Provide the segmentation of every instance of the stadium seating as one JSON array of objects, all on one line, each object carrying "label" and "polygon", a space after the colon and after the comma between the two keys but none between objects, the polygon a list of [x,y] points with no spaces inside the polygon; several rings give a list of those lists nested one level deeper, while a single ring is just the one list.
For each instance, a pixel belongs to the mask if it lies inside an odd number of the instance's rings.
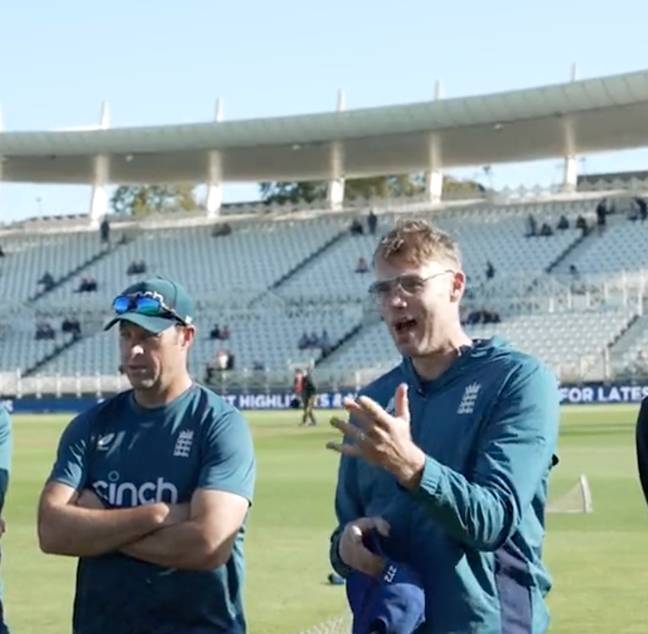
[{"label": "stadium seating", "polygon": [[[353,272],[359,256],[370,262],[380,235],[393,226],[401,214],[391,212],[379,215],[378,235],[352,235],[348,229],[354,214],[336,214],[241,223],[228,236],[212,237],[210,225],[130,229],[126,242],[116,241],[106,250],[95,232],[8,234],[1,239],[7,257],[0,259],[0,289],[6,302],[0,310],[0,324],[6,324],[18,306],[25,316],[22,332],[4,339],[0,371],[29,370],[64,340],[34,342],[33,329],[37,315],[48,314],[55,320],[73,311],[82,321],[83,338],[38,368],[38,375],[116,374],[119,363],[116,338],[99,330],[114,295],[143,275],[126,275],[130,262],[145,260],[148,274],[165,274],[183,281],[197,300],[200,329],[191,361],[194,373],[201,377],[221,346],[234,354],[236,370],[249,371],[256,365],[277,373],[302,365],[316,363],[319,376],[348,378],[356,370],[376,371],[399,360],[382,324],[372,323],[366,297],[372,275]],[[555,370],[569,376],[585,374],[631,322],[638,305],[629,303],[624,290],[613,310],[601,311],[609,293],[581,295],[540,304],[535,297],[562,288],[567,263],[576,262],[581,272],[610,277],[619,271],[637,271],[648,262],[648,229],[617,216],[600,238],[595,232],[583,240],[573,221],[578,214],[585,215],[592,226],[595,200],[482,206],[425,212],[435,223],[459,239],[470,283],[466,303],[471,308],[496,307],[504,318],[501,324],[469,327],[471,334],[484,338],[498,332],[518,347],[544,359]],[[326,328],[332,344],[348,339],[326,360],[318,349],[299,350],[296,343],[303,332],[320,334]],[[567,215],[571,227],[546,238],[525,238],[528,214],[555,227],[559,215]],[[37,279],[47,270],[61,283],[36,299]],[[232,335],[226,343],[208,339],[212,324],[229,325]],[[99,285],[96,293],[76,293],[81,277],[93,276]],[[610,349],[627,361],[648,341],[647,336],[625,349]],[[487,260],[496,268],[493,280],[484,279]],[[118,226],[112,238],[121,235]]]},{"label": "stadium seating", "polygon": [[[546,269],[569,247],[580,237],[580,231],[573,228],[560,232],[549,238],[525,238],[525,217],[516,213],[498,214],[484,213],[434,215],[432,218],[438,226],[457,238],[461,245],[465,269],[475,286],[485,281],[485,270],[488,260],[494,264],[496,278],[509,275],[512,271],[533,276]],[[315,260],[308,264],[281,286],[279,293],[288,298],[315,301],[358,301],[366,296],[370,275],[354,273],[354,268],[359,257],[363,257],[370,263],[378,238],[370,235],[355,236],[348,234]],[[380,230],[383,234],[393,226],[397,216],[387,215],[381,218]]]},{"label": "stadium seating", "polygon": [[[496,324],[466,326],[466,330],[471,337],[481,339],[499,335],[518,349],[538,357],[557,373],[566,377],[584,374],[600,357],[606,348],[627,326],[633,315],[623,311],[589,312],[521,315]],[[322,362],[319,369],[326,374],[340,372],[348,373],[360,368],[371,368],[381,370],[394,366],[400,359],[384,324],[380,321],[365,329],[347,345]]]}]

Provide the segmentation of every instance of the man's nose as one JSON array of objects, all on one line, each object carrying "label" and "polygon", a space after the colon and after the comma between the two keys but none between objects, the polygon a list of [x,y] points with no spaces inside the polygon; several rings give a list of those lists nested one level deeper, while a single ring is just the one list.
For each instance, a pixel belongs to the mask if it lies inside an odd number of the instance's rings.
[{"label": "man's nose", "polygon": [[135,357],[140,355],[144,353],[143,347],[139,344],[135,344],[131,346],[130,351],[130,355],[131,357]]},{"label": "man's nose", "polygon": [[405,297],[403,293],[399,287],[391,288],[387,300],[387,306],[394,308],[401,308],[406,306],[407,302]]}]

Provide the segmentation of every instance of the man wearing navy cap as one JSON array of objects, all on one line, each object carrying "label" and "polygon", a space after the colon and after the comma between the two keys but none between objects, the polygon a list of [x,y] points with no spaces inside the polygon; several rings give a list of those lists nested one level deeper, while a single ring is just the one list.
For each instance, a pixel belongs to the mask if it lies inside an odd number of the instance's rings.
[{"label": "man wearing navy cap", "polygon": [[40,546],[47,553],[79,557],[73,620],[74,634],[169,634],[179,632],[190,634],[242,633],[246,631],[242,602],[244,566],[242,547],[247,513],[253,496],[255,462],[249,428],[239,412],[211,391],[193,383],[187,369],[187,356],[195,336],[192,300],[178,283],[159,276],[128,287],[113,302],[113,316],[106,329],[118,324],[121,365],[133,388],[115,396],[74,418],[62,435],[54,467],[40,499],[38,526]]},{"label": "man wearing navy cap", "polygon": [[[345,436],[345,443],[329,443],[329,448],[342,452],[336,497],[338,525],[331,538],[331,561],[337,572],[348,578],[356,571],[378,579],[392,561],[417,573],[425,599],[425,622],[420,626],[405,622],[390,623],[385,631],[406,634],[413,631],[429,634],[541,634],[550,624],[545,599],[552,582],[541,559],[548,474],[553,465],[559,414],[556,378],[536,359],[513,349],[499,339],[473,340],[462,330],[458,308],[466,285],[458,246],[450,237],[427,222],[416,220],[400,224],[380,241],[374,257],[376,280],[369,290],[404,361],[368,386],[357,400],[344,401],[352,421],[331,421]],[[384,556],[371,551],[365,543],[368,532],[380,535]]]}]

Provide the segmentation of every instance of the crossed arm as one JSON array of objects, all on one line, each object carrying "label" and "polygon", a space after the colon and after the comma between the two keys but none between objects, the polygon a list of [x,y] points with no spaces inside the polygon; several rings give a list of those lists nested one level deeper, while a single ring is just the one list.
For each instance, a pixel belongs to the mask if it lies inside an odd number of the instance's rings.
[{"label": "crossed arm", "polygon": [[199,489],[194,492],[190,504],[178,505],[159,503],[124,509],[105,509],[95,494],[87,490],[80,495],[74,488],[52,481],[46,485],[39,504],[38,531],[41,549],[46,553],[76,556],[96,556],[117,551],[138,559],[166,567],[194,570],[209,570],[224,564],[229,558],[236,535],[245,518],[249,504],[245,498],[225,491]]}]

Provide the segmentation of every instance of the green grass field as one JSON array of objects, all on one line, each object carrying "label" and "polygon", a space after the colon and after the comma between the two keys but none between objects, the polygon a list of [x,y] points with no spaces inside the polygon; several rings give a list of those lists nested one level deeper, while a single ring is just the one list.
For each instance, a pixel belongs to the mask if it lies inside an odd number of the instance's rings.
[{"label": "green grass field", "polygon": [[[586,407],[564,408],[560,441],[561,462],[551,479],[552,498],[569,489],[583,472],[587,475],[593,492],[594,514],[550,515],[545,555],[554,575],[555,584],[550,599],[553,617],[552,632],[567,634],[586,632],[593,634],[645,634],[648,630],[648,515],[637,483],[633,438],[637,407]],[[247,547],[248,576],[246,600],[249,629],[254,634],[293,634],[345,611],[344,589],[326,584],[328,535],[333,525],[332,499],[338,459],[322,447],[335,434],[326,424],[310,430],[296,427],[294,412],[262,413],[250,414],[258,458],[258,482]],[[3,540],[3,573],[6,589],[6,610],[14,633],[62,634],[69,631],[74,575],[74,560],[40,554],[36,546],[35,515],[38,494],[50,467],[59,435],[69,416],[14,416],[14,469],[6,513],[8,531]],[[320,411],[319,418],[323,423],[327,415]]]}]

